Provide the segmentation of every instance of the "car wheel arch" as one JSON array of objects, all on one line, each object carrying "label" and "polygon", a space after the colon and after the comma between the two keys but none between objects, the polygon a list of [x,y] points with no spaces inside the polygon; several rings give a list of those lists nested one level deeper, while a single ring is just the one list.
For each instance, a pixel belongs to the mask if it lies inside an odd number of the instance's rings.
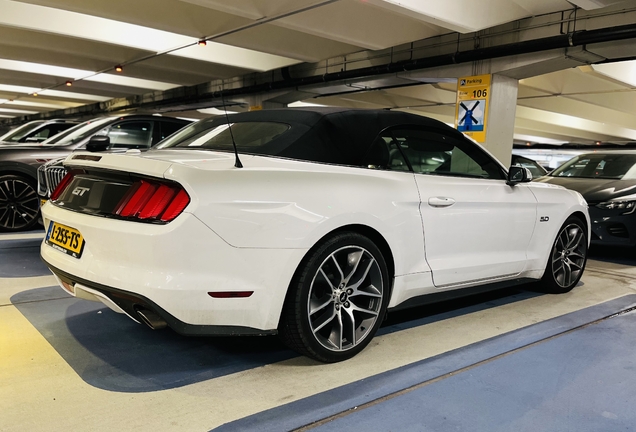
[{"label": "car wheel arch", "polygon": [[571,217],[575,217],[579,219],[584,225],[586,229],[589,229],[589,225],[587,219],[584,214],[580,211],[575,211],[569,216]]},{"label": "car wheel arch", "polygon": [[[382,234],[375,229],[369,226],[360,224],[350,224],[341,226],[328,232],[315,242],[313,246],[307,250],[303,257],[299,262],[289,283],[291,284],[296,277],[299,270],[302,269],[307,260],[320,245],[326,240],[340,233],[347,232],[353,232],[365,236],[377,246],[381,253],[386,263],[390,281],[389,286],[389,299],[392,293],[394,276],[395,276],[395,267],[394,256],[389,244]],[[287,288],[287,295],[289,292],[289,285]]]},{"label": "car wheel arch", "polygon": [[28,177],[29,179],[37,182],[37,171],[33,170],[30,166],[26,165],[24,167],[19,164],[12,164],[10,165],[0,165],[0,175],[12,175]]}]

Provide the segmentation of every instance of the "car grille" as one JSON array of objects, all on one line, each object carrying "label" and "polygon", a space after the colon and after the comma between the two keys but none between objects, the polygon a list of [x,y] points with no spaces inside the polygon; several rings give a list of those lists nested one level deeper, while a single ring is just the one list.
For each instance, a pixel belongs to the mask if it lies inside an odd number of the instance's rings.
[{"label": "car grille", "polygon": [[628,238],[629,236],[628,231],[625,225],[621,224],[614,224],[616,225],[611,225],[607,227],[607,230],[612,236],[624,238]]},{"label": "car grille", "polygon": [[45,195],[49,196],[55,189],[67,172],[65,168],[61,166],[52,166],[44,168],[44,174],[46,185],[48,189]]},{"label": "car grille", "polygon": [[43,165],[38,168],[37,172],[38,190],[38,195],[43,196],[49,197],[47,184],[45,176],[45,168]]}]

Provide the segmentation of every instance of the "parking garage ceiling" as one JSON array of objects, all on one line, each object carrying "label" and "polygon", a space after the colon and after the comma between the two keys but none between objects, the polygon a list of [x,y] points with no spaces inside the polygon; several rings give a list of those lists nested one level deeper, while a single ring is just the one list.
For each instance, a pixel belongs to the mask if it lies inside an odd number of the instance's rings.
[{"label": "parking garage ceiling", "polygon": [[[603,0],[537,0],[530,2],[519,0],[483,0],[476,6],[469,0],[422,1],[418,0],[201,0],[26,0],[22,1],[0,0],[0,121],[20,119],[33,114],[70,108],[135,95],[166,91],[184,86],[193,86],[219,79],[235,78],[367,51],[376,51],[455,32],[462,34],[480,31],[528,17],[580,8],[584,11],[633,6],[633,1]],[[519,140],[576,141],[636,141],[636,99],[635,64],[627,63],[577,67],[520,80],[516,132]],[[361,92],[310,99],[311,103],[410,110],[451,122],[455,103],[455,83],[439,81],[431,84]]]}]

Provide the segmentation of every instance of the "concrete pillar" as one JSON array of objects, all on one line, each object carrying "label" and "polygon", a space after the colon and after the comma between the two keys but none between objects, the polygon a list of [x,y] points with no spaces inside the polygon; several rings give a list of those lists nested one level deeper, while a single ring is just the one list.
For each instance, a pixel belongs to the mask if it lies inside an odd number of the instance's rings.
[{"label": "concrete pillar", "polygon": [[518,80],[500,75],[492,74],[490,96],[488,109],[486,141],[483,145],[496,157],[502,162],[505,167],[509,167],[511,163],[511,158],[513,142],[516,107],[518,90]]}]

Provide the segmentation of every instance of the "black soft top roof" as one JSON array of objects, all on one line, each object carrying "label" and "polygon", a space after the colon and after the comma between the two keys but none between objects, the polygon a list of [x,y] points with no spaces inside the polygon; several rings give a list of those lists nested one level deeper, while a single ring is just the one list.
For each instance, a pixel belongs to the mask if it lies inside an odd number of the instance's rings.
[{"label": "black soft top roof", "polygon": [[[300,108],[272,109],[233,114],[228,116],[230,123],[247,122],[276,122],[291,125],[290,130],[258,149],[258,154],[263,154],[310,161],[350,165],[360,165],[371,144],[381,131],[391,126],[414,125],[441,130],[448,134],[463,135],[442,122],[422,116],[396,111],[312,107]],[[228,123],[225,116],[219,116],[204,122],[209,122],[209,128]],[[238,150],[253,153],[255,149],[242,149],[239,144]]]}]

